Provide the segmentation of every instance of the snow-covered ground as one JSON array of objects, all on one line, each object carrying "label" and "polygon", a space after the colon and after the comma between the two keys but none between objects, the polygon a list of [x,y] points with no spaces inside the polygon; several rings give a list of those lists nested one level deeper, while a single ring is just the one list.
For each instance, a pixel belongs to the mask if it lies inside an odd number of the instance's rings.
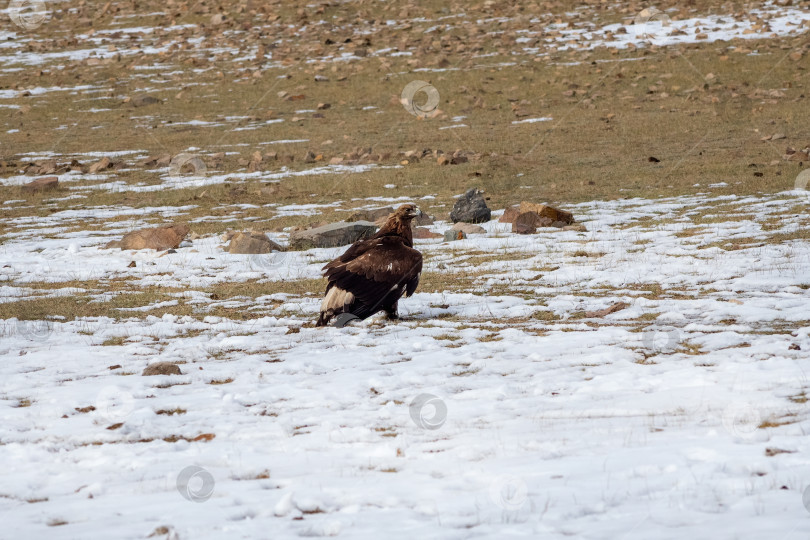
[{"label": "snow-covered ground", "polygon": [[[748,539],[804,540],[810,537],[810,451],[806,365],[810,356],[810,247],[806,234],[807,190],[757,197],[713,196],[709,185],[705,194],[654,200],[593,201],[569,207],[588,232],[547,230],[521,237],[494,219],[484,233],[459,242],[416,241],[426,258],[424,276],[447,274],[470,288],[418,293],[400,303],[401,321],[374,319],[343,328],[313,328],[321,291],[213,300],[204,288],[255,279],[265,283],[316,278],[322,265],[345,248],[248,256],[223,253],[218,236],[191,237],[173,254],[103,249],[106,243],[159,217],[182,222],[194,206],[86,207],[5,220],[17,230],[0,246],[0,303],[62,295],[83,295],[103,303],[115,293],[93,288],[111,278],[144,287],[176,287],[175,300],[128,309],[122,318],[0,320],[0,539],[285,538],[334,535],[345,538]],[[515,42],[514,55],[542,56],[553,50],[697,43],[801,34],[810,19],[808,10],[768,3],[743,14],[676,19],[652,10],[622,24],[604,24],[598,19],[562,25],[527,19]],[[0,65],[8,72],[71,61],[145,55],[157,58],[187,39],[184,24],[164,28],[161,42],[139,50],[109,46],[154,31],[120,19],[116,29],[76,35],[78,49],[44,53],[29,49],[27,35],[16,27],[0,30]],[[68,172],[58,178],[78,198],[87,189],[140,192],[254,179],[282,182],[298,174],[369,174],[380,166],[334,167],[174,178],[162,169],[163,184],[146,186]],[[267,207],[275,216],[316,215],[323,207],[373,207],[403,200],[383,198]],[[106,88],[78,85],[27,88],[33,98],[52,94],[100,100]],[[145,366],[159,361],[177,363],[182,375],[141,376]],[[206,315],[206,310],[226,307],[252,314],[249,322]],[[0,90],[0,109],[16,109],[21,89]],[[240,51],[203,40],[194,45],[204,55]],[[473,24],[464,12],[436,19],[438,24]],[[386,46],[368,51],[370,57],[412,55]],[[132,73],[156,84],[155,66],[137,66]],[[180,303],[194,307],[198,317],[169,314]],[[606,316],[585,315],[619,303],[627,307]],[[29,204],[23,199],[3,201],[0,213]],[[295,145],[309,140],[287,138],[260,144]],[[0,178],[2,185],[22,185],[29,177]],[[345,52],[311,61],[346,61]],[[235,130],[257,130],[264,124],[253,120]],[[79,179],[103,181],[91,187],[72,185]],[[284,69],[270,55],[263,69]],[[190,222],[228,220],[222,215],[198,218]],[[80,286],[59,289],[42,285],[63,282]],[[216,122],[237,124],[248,117],[228,117]],[[458,116],[446,129],[467,127]],[[287,233],[273,233],[273,239],[285,244]],[[431,229],[442,233],[449,224],[438,222]],[[547,122],[539,116],[514,123]],[[255,48],[232,61],[254,57]]]},{"label": "snow-covered ground", "polygon": [[[347,538],[762,538],[805,539],[810,533],[810,468],[805,366],[810,348],[810,242],[800,239],[775,242],[772,237],[805,227],[807,192],[797,191],[766,197],[691,196],[658,200],[595,201],[570,207],[589,232],[544,230],[520,237],[495,220],[485,225],[488,232],[460,242],[418,241],[427,259],[425,272],[477,276],[472,291],[420,293],[401,302],[401,322],[373,320],[343,328],[313,328],[320,290],[304,296],[271,295],[229,304],[258,314],[248,322],[211,317],[144,316],[134,311],[125,319],[89,318],[68,322],[0,321],[0,460],[4,465],[0,492],[1,538],[144,538],[157,530],[175,538],[287,538],[301,536],[339,536]],[[266,281],[316,277],[321,264],[342,248],[252,257],[223,253],[215,236],[186,241],[174,255],[102,249],[122,231],[68,232],[72,220],[105,220],[105,209],[89,209],[87,215],[56,213],[0,247],[2,289],[0,301],[54,293],[35,282],[115,278],[187,288],[179,297],[201,309],[217,303],[197,288],[258,277]],[[141,376],[142,369],[157,360],[179,363],[183,375]],[[600,318],[582,314],[625,301],[628,308]],[[183,208],[153,210],[182,218]],[[474,259],[484,253],[497,254],[497,260]]]}]

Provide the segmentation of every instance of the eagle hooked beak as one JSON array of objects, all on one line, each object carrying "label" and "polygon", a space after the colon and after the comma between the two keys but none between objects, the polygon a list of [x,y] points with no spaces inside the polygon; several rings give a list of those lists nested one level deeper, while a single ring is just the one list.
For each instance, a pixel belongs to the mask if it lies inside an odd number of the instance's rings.
[{"label": "eagle hooked beak", "polygon": [[410,211],[409,213],[409,217],[413,218],[416,217],[423,215],[422,214],[421,210],[417,207]]}]

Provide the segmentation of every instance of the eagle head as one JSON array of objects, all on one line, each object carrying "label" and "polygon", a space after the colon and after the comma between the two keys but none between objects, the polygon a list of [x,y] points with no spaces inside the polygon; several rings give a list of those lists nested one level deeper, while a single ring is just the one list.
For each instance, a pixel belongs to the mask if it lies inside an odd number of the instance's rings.
[{"label": "eagle head", "polygon": [[412,220],[412,219],[421,215],[421,212],[417,206],[413,204],[403,204],[395,211],[394,215],[401,220],[408,221]]},{"label": "eagle head", "polygon": [[417,206],[413,204],[404,204],[389,216],[377,234],[384,235],[396,234],[404,238],[406,243],[410,248],[413,244],[411,225],[412,220],[422,214]]}]

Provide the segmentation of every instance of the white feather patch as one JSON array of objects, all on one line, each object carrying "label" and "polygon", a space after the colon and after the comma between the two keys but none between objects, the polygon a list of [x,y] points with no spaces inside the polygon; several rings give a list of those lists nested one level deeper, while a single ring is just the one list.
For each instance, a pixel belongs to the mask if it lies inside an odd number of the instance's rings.
[{"label": "white feather patch", "polygon": [[348,304],[352,304],[355,298],[352,293],[333,286],[323,299],[321,307],[321,312],[325,312],[331,309],[334,312]]}]

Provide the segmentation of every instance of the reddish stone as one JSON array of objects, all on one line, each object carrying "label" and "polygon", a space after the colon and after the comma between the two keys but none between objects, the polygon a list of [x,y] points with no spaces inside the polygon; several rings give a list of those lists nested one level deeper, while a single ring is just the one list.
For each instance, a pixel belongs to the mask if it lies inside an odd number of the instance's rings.
[{"label": "reddish stone", "polygon": [[28,191],[40,191],[51,190],[57,188],[59,183],[58,181],[58,177],[54,176],[50,176],[37,179],[23,186],[23,190]]}]

